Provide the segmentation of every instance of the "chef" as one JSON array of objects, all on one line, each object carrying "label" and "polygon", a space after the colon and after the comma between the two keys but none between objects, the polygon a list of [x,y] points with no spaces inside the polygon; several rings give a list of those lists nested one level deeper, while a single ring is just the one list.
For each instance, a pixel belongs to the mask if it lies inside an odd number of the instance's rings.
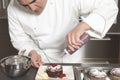
[{"label": "chef", "polygon": [[[32,65],[36,67],[38,67],[44,63],[78,63],[82,62],[82,58],[84,53],[84,47],[79,48],[80,44],[81,45],[85,43],[79,39],[80,37],[84,32],[89,34],[92,37],[99,38],[103,38],[110,28],[116,18],[118,12],[118,8],[114,0],[11,0],[11,1],[8,7],[8,13],[9,29],[9,33],[12,45],[18,50],[19,50],[19,54],[22,54],[26,56],[30,56],[32,61]],[[69,49],[73,51],[76,49],[80,49],[71,55],[68,55],[62,56],[63,52],[66,47],[71,48]],[[82,21],[80,23],[80,19],[81,17]]]}]

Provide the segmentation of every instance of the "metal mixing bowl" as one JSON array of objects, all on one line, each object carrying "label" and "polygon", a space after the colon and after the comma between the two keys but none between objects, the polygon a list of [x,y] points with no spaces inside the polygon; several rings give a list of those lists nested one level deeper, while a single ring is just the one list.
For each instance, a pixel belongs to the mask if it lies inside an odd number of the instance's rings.
[{"label": "metal mixing bowl", "polygon": [[24,75],[28,70],[31,66],[31,59],[29,57],[25,56],[17,55],[12,55],[14,56],[9,56],[4,58],[0,60],[0,64],[2,68],[2,69],[6,75],[10,76],[11,77],[16,77]]}]

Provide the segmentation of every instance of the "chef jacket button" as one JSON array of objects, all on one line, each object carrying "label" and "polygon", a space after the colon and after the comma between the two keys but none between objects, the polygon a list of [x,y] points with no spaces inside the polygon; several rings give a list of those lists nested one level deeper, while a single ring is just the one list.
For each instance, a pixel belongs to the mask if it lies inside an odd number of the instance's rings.
[{"label": "chef jacket button", "polygon": [[36,28],[35,26],[34,30],[38,29]]}]

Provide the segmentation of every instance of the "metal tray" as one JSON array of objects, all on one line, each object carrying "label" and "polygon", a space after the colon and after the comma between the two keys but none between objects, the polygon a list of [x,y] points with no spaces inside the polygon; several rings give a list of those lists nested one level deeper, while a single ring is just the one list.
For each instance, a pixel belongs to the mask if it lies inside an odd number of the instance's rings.
[{"label": "metal tray", "polygon": [[110,73],[111,69],[116,68],[118,68],[119,67],[120,69],[120,65],[118,64],[84,64],[80,66],[74,66],[74,68],[76,80],[90,80],[89,77],[89,70],[93,68],[100,68],[104,70],[106,72],[107,76],[106,80],[112,80],[110,76]]},{"label": "metal tray", "polygon": [[97,68],[95,69],[99,69],[99,68],[106,72],[107,76],[106,80],[110,80],[111,79],[110,76],[110,72],[112,68],[106,67],[88,67],[90,68],[85,68],[82,72],[84,77],[83,80],[90,80],[89,77],[90,77],[89,74],[90,69]]}]

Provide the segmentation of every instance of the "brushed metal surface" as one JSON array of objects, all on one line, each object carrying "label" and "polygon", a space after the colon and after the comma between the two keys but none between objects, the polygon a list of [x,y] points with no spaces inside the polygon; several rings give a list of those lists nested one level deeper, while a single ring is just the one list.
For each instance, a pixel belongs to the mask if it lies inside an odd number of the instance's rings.
[{"label": "brushed metal surface", "polygon": [[74,68],[76,80],[89,80],[89,70],[93,68],[97,68],[95,69],[99,68],[103,69],[106,73],[107,74],[107,78],[108,78],[111,80],[113,79],[111,79],[109,78],[111,78],[110,75],[110,73],[111,69],[116,68],[120,66],[119,64],[83,64],[80,66],[74,66]]}]

